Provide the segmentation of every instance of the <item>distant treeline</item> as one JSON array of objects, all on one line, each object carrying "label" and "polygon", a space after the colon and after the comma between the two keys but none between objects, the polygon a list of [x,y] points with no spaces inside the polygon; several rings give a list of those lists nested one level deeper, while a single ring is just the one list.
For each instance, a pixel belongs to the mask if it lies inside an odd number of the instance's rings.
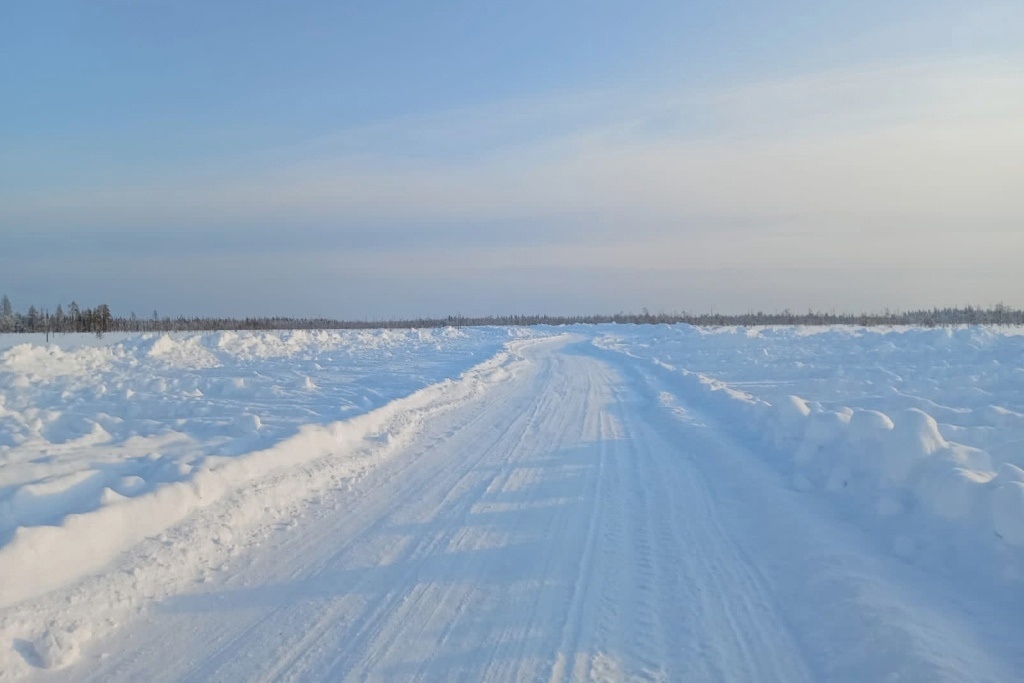
[{"label": "distant treeline", "polygon": [[755,312],[744,314],[684,313],[620,313],[609,315],[556,316],[544,315],[514,315],[479,317],[451,316],[436,318],[349,321],[326,318],[257,317],[235,318],[200,317],[160,317],[155,311],[151,317],[143,318],[132,313],[126,317],[113,315],[106,304],[84,309],[73,301],[66,310],[60,304],[52,311],[31,306],[25,313],[16,312],[6,294],[0,300],[0,333],[60,333],[158,332],[246,330],[424,328],[478,326],[516,326],[618,323],[623,324],[665,324],[686,323],[699,326],[832,325],[889,326],[895,325],[942,326],[969,325],[1024,325],[1024,312],[1001,304],[988,308],[967,307],[859,314],[814,312],[796,313],[789,310],[773,313]]}]

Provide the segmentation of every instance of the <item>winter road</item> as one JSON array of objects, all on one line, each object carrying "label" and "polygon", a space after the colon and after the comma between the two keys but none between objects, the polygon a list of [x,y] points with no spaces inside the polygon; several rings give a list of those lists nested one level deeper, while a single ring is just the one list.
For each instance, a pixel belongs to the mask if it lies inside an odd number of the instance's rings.
[{"label": "winter road", "polygon": [[524,346],[524,371],[426,424],[418,437],[316,513],[240,558],[238,570],[191,593],[166,600],[109,639],[93,643],[73,667],[47,675],[46,680],[601,681],[1014,680],[1019,649],[995,618],[948,586],[875,548],[864,535],[789,487],[714,415],[681,401],[645,367],[573,338]]}]

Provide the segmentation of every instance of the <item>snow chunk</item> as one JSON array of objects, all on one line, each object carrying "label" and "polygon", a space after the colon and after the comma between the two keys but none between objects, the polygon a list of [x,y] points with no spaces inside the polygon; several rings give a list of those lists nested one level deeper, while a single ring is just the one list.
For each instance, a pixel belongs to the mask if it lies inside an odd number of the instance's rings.
[{"label": "snow chunk", "polygon": [[963,520],[970,517],[983,490],[980,485],[991,480],[992,475],[958,467],[929,472],[916,487],[916,492],[923,505],[935,515],[948,520]]},{"label": "snow chunk", "polygon": [[244,434],[258,432],[263,425],[259,416],[252,414],[243,414],[238,417],[235,423],[238,431]]},{"label": "snow chunk", "polygon": [[831,411],[814,412],[807,416],[803,440],[794,455],[794,460],[798,466],[806,466],[833,451],[836,444],[845,437],[851,417],[849,413],[843,413]]},{"label": "snow chunk", "polygon": [[853,412],[849,424],[849,441],[853,444],[880,444],[884,436],[894,428],[894,422],[889,416],[879,411],[859,409]]},{"label": "snow chunk", "polygon": [[86,641],[91,637],[91,633],[83,627],[77,627],[63,628],[54,626],[48,629],[31,644],[38,660],[38,664],[45,669],[59,669],[67,667],[77,661],[80,656],[80,643]]},{"label": "snow chunk", "polygon": [[774,406],[773,420],[770,424],[774,443],[777,448],[784,449],[794,447],[798,444],[803,436],[807,417],[812,412],[806,400],[796,396],[790,395]]},{"label": "snow chunk", "polygon": [[899,486],[906,484],[917,466],[925,459],[937,451],[949,446],[940,433],[936,421],[928,414],[916,408],[910,408],[900,415],[884,444],[884,455],[881,465],[882,485]]}]

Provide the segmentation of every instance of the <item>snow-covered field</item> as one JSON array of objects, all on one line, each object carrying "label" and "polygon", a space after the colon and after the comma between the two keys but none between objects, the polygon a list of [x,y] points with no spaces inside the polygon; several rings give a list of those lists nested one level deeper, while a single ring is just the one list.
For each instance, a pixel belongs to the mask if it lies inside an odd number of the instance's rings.
[{"label": "snow-covered field", "polygon": [[1024,667],[1024,367],[1021,330],[699,329],[686,326],[600,326],[575,328],[200,334],[56,339],[0,337],[0,679],[84,680],[1018,680]]},{"label": "snow-covered field", "polygon": [[[791,485],[800,490],[823,490],[848,512],[863,511],[896,552],[918,562],[926,555],[946,568],[963,559],[968,568],[996,571],[1017,580],[1024,568],[1015,549],[1024,546],[1024,340],[1019,329],[897,330],[830,329],[702,330],[691,327],[663,327],[656,331],[642,329],[598,334],[596,345],[649,361],[667,375],[682,394],[710,410],[791,475]],[[976,552],[996,554],[981,562]]]},{"label": "snow-covered field", "polygon": [[[513,333],[506,330],[435,331],[244,333],[108,336],[104,342],[87,335],[68,335],[43,344],[41,336],[0,338],[10,346],[0,356],[0,608],[34,598],[103,568],[117,555],[185,520],[190,514],[282,468],[299,466],[345,448],[346,442],[398,436],[379,429],[393,412],[408,408],[393,402],[494,357]],[[39,664],[60,665],[72,657],[80,639],[60,632],[96,629],[73,618],[43,636],[61,641],[43,645]],[[206,560],[201,551],[171,576],[159,575],[160,587],[119,588],[114,600],[133,608],[149,591],[170,589],[169,581],[188,580]],[[272,518],[285,516],[304,495],[301,481],[274,499],[288,508],[265,510]],[[221,545],[232,530],[225,528],[203,540]],[[100,593],[101,612],[122,606],[105,604],[112,596]],[[51,616],[67,620],[69,613],[59,604]],[[0,658],[6,672],[12,663]]]}]

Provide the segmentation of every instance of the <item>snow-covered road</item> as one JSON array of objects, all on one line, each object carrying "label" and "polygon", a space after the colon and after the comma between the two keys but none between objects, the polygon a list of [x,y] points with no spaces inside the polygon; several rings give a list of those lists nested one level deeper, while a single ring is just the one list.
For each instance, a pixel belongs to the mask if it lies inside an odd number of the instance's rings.
[{"label": "snow-covered road", "polygon": [[760,457],[724,414],[677,393],[650,365],[574,336],[522,345],[520,363],[508,378],[424,421],[412,439],[358,477],[317,497],[299,518],[240,551],[225,570],[167,598],[108,634],[85,643],[78,661],[63,670],[29,672],[43,680],[246,680],[602,681],[1019,680],[1024,664],[1019,637],[1019,594],[1000,599],[899,559],[814,497],[801,493]]}]

